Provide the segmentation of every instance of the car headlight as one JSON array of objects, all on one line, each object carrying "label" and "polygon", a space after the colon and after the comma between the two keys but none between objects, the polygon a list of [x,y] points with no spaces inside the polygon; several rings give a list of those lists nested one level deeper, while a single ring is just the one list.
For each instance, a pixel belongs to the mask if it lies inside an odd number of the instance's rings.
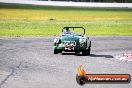
[{"label": "car headlight", "polygon": [[54,43],[59,43],[60,38],[59,40],[59,38],[55,38],[54,41]]},{"label": "car headlight", "polygon": [[79,41],[81,43],[85,43],[86,42],[86,38],[80,38]]}]

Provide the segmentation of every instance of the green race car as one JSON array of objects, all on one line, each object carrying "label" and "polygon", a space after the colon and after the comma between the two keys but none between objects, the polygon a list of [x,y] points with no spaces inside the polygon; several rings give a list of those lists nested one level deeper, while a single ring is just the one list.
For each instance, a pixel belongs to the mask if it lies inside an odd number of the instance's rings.
[{"label": "green race car", "polygon": [[[79,54],[81,51],[82,55],[90,55],[91,47],[91,43],[90,38],[85,36],[85,29],[82,27],[64,27],[62,30],[62,32],[58,38],[57,36],[54,40],[54,54],[62,53],[63,51],[66,52],[76,52],[74,53]],[[80,35],[80,33],[77,32],[79,32],[82,31]]]}]

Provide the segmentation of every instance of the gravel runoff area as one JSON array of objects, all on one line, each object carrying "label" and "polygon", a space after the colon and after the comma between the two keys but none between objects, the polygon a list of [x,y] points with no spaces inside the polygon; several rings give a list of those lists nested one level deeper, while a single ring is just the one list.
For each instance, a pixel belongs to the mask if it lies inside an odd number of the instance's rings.
[{"label": "gravel runoff area", "polygon": [[123,62],[115,58],[125,52],[131,52],[132,50],[132,37],[97,37],[91,36],[92,45],[92,49],[91,56],[83,56],[79,55],[77,56],[73,53],[67,53],[54,55],[53,52],[53,41],[54,37],[45,37],[23,38],[0,38],[0,88],[107,88],[131,88],[132,86],[132,82],[128,84],[87,84],[83,86],[78,85],[76,82],[76,76],[77,66],[82,65],[85,70],[90,74],[94,73],[95,74],[101,74],[106,73],[106,74],[110,73],[115,74],[122,74],[120,73],[128,74],[132,75],[132,62]]}]

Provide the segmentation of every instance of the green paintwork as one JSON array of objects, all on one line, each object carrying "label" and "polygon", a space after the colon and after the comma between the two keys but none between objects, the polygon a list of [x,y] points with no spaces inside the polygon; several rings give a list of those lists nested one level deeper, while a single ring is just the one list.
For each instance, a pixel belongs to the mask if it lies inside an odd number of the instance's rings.
[{"label": "green paintwork", "polygon": [[[81,52],[85,55],[87,55],[87,52],[89,52],[88,55],[90,55],[90,52],[91,42],[88,37],[85,36],[85,29],[82,27],[64,27],[62,30],[62,35],[60,35],[60,36],[55,38],[54,41],[54,54],[61,53],[62,51],[69,52],[77,52],[75,53]],[[74,30],[75,29],[77,28],[82,28],[80,29],[84,31],[82,35],[74,33],[75,32],[75,31]],[[74,31],[74,32],[69,32],[71,33],[65,34],[64,28],[65,30],[65,28],[69,28],[73,29],[73,31]]]},{"label": "green paintwork", "polygon": [[57,49],[59,51],[63,51],[65,47],[64,46],[64,42],[67,41],[75,41],[76,43],[75,50],[78,51],[82,51],[86,49],[85,47],[81,47],[79,41],[80,38],[85,37],[82,35],[70,34],[72,35],[65,35],[60,37],[61,42],[56,46],[54,46],[54,49]]}]

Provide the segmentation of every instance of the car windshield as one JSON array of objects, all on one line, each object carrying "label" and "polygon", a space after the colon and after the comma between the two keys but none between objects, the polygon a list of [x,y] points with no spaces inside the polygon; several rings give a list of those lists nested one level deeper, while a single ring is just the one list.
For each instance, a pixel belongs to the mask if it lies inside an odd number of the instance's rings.
[{"label": "car windshield", "polygon": [[84,33],[84,32],[83,28],[75,28],[69,27],[71,28],[65,28],[63,29],[63,33],[61,34],[66,35],[72,35],[70,34],[75,35],[83,35]]}]

